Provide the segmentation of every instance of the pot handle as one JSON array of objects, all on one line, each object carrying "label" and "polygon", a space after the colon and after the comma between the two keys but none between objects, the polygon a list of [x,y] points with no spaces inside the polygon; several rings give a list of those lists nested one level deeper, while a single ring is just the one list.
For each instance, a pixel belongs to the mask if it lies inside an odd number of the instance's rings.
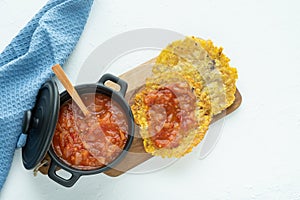
[{"label": "pot handle", "polygon": [[48,176],[53,180],[61,185],[65,186],[66,187],[72,187],[77,181],[80,177],[81,175],[78,173],[76,173],[68,171],[72,176],[68,179],[66,179],[60,176],[56,173],[58,166],[56,162],[52,159],[51,162],[50,167],[48,171]]},{"label": "pot handle", "polygon": [[117,92],[121,93],[121,94],[124,98],[128,87],[128,84],[123,80],[111,74],[109,74],[107,73],[102,76],[98,82],[100,84],[104,86],[105,82],[107,81],[111,81],[119,85],[120,86],[120,90]]}]

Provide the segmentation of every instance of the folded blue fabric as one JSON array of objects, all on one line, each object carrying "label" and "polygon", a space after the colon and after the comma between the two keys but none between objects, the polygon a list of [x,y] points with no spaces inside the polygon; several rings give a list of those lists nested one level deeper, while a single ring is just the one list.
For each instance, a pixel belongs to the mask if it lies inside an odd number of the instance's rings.
[{"label": "folded blue fabric", "polygon": [[82,32],[90,11],[93,0],[50,0],[20,32],[5,49],[0,55],[0,190],[1,190],[9,171],[15,150],[22,127],[22,119],[24,111],[30,109],[34,106],[36,96],[40,87],[45,81],[53,76],[51,66],[57,63],[63,65],[75,46]]}]

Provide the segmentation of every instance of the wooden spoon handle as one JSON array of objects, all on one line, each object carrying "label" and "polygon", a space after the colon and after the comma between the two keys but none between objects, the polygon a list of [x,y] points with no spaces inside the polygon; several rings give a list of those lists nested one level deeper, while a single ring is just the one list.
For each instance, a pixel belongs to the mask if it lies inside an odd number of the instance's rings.
[{"label": "wooden spoon handle", "polygon": [[79,107],[85,116],[89,115],[89,112],[87,108],[84,104],[77,92],[68,78],[62,68],[59,64],[57,64],[53,66],[52,69],[55,74],[67,91],[72,98]]}]

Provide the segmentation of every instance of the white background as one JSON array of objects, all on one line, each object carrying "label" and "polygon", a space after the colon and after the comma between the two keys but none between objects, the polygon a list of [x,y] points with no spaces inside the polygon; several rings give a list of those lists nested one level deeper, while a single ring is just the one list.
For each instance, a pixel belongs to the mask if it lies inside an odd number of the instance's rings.
[{"label": "white background", "polygon": [[[245,199],[264,200],[269,199],[300,200],[300,67],[300,0],[254,0],[250,1],[234,0],[187,0],[183,1],[165,0],[95,0],[86,28],[74,52],[65,67],[70,77],[75,77],[87,56],[100,44],[113,36],[126,31],[138,28],[151,27],[169,29],[187,35],[193,35],[212,40],[218,45],[225,47],[225,52],[231,59],[231,64],[238,68],[239,78],[237,85],[243,96],[242,106],[235,112],[227,117],[222,136],[213,152],[204,160],[197,159],[196,151],[186,156],[171,166],[154,173],[140,175],[126,174],[117,178],[111,178],[102,174],[81,178],[77,184],[71,189],[64,188],[52,181],[46,176],[33,177],[32,172],[24,169],[21,162],[20,150],[16,151],[10,174],[0,194],[0,200],[28,199],[32,200],[65,199],[112,200],[161,199],[201,199],[208,200]],[[0,0],[0,51],[4,49],[18,32],[46,2],[46,0]]]}]

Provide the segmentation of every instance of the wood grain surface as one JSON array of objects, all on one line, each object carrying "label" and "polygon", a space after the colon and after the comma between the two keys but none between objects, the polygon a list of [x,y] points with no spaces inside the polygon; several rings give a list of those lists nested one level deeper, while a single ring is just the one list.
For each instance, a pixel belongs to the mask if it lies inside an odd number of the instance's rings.
[{"label": "wood grain surface", "polygon": [[[144,151],[143,141],[139,133],[139,127],[135,125],[135,136],[131,146],[124,158],[112,169],[103,172],[107,175],[112,177],[116,177],[120,175],[146,161],[152,158],[154,156]],[[155,62],[155,58],[143,64],[142,64],[135,68],[119,76],[122,79],[128,83],[128,89],[125,98],[130,104],[136,92],[140,90],[144,85],[146,78],[152,76],[152,67]],[[233,104],[221,113],[213,117],[211,124],[231,113],[237,109],[241,105],[242,99],[240,92],[237,89],[235,95],[235,100]],[[48,160],[48,164],[43,166],[38,169],[42,174],[47,174],[49,166],[50,158],[48,155],[44,158]],[[118,86],[111,82],[107,82],[106,85],[114,89],[118,90]]]}]

